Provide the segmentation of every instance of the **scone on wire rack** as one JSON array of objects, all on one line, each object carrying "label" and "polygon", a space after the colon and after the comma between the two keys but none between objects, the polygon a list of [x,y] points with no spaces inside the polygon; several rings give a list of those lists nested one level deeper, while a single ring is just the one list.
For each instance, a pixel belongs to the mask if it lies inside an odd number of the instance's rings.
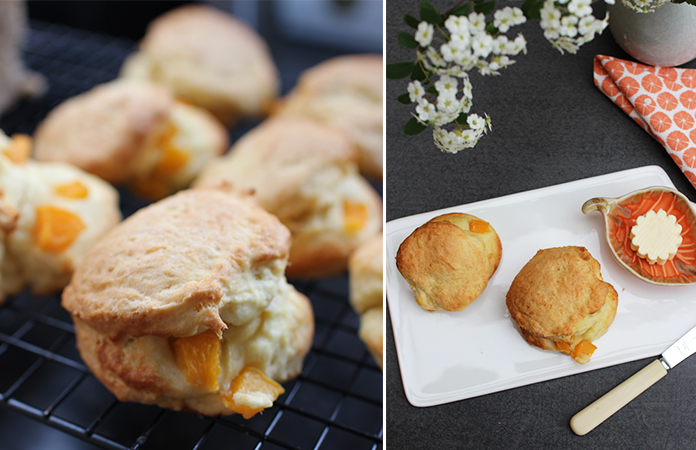
[{"label": "scone on wire rack", "polygon": [[125,60],[120,77],[153,81],[171,89],[178,98],[207,109],[226,124],[231,124],[239,117],[255,117],[267,114],[280,89],[279,74],[266,43],[254,29],[226,12],[204,5],[186,5],[168,12],[157,18],[150,24],[137,52]]},{"label": "scone on wire rack", "polygon": [[363,243],[354,251],[349,260],[349,297],[351,305],[360,316],[360,324],[359,335],[381,369],[383,366],[383,234],[379,233]]},{"label": "scone on wire rack", "polygon": [[224,126],[205,110],[177,101],[168,89],[153,83],[117,80],[97,86],[86,92],[66,100],[52,110],[38,126],[35,135],[34,157],[38,160],[68,162],[113,184],[129,184],[138,193],[152,200],[159,199],[187,186],[210,159],[224,152],[228,145],[228,134]]},{"label": "scone on wire rack", "polygon": [[36,294],[49,294],[59,291],[68,283],[75,267],[101,236],[121,220],[118,193],[112,186],[100,179],[68,164],[32,161],[28,158],[32,140],[26,135],[14,135],[11,140],[0,130],[0,304],[6,296],[17,294],[27,286]]},{"label": "scone on wire rack", "polygon": [[507,307],[523,338],[530,344],[539,348],[568,354],[577,362],[583,364],[589,361],[597,347],[591,342],[605,334],[615,317],[619,297],[613,286],[602,279],[599,262],[583,247],[569,246],[540,250],[520,271],[512,283],[506,297]]},{"label": "scone on wire rack", "polygon": [[356,247],[382,229],[382,199],[357,169],[355,149],[342,131],[318,123],[308,118],[284,116],[267,119],[242,137],[226,155],[211,161],[193,185],[199,187],[213,187],[229,184],[238,188],[254,190],[254,199],[265,209],[279,218],[291,230],[293,241],[287,273],[289,277],[317,278],[336,275],[346,271],[349,256]]},{"label": "scone on wire rack", "polygon": [[416,303],[424,309],[431,312],[442,310],[452,312],[460,311],[466,308],[483,293],[490,279],[496,271],[502,257],[502,244],[495,230],[489,223],[470,214],[458,213],[451,213],[435,217],[417,229],[402,242],[397,253],[396,262],[397,268],[414,292]]},{"label": "scone on wire rack", "polygon": [[78,349],[84,361],[99,380],[122,401],[142,402],[176,410],[187,410],[206,415],[239,413],[248,418],[271,406],[283,390],[281,383],[299,374],[313,338],[314,324],[311,303],[287,282],[284,273],[290,248],[290,233],[275,217],[258,207],[248,196],[230,191],[195,189],[183,191],[139,210],[106,235],[86,256],[63,293],[62,304],[71,314],[74,322]]},{"label": "scone on wire rack", "polygon": [[373,54],[357,54],[336,57],[325,61],[307,70],[301,74],[295,87],[277,106],[277,114],[301,115],[344,130],[359,150],[360,154],[359,163],[360,170],[364,175],[381,180],[383,176],[383,59],[381,55]]}]

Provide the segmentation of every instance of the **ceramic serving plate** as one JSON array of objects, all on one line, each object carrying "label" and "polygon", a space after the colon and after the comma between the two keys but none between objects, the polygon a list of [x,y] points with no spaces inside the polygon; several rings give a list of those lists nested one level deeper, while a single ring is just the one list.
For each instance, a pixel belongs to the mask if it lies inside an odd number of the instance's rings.
[{"label": "ceramic serving plate", "polygon": [[[582,207],[587,200],[598,197],[620,197],[630,192],[652,186],[674,187],[666,173],[660,167],[648,166],[403,218],[387,223],[385,236],[387,257],[387,298],[403,384],[407,399],[414,406],[423,407],[451,402],[658,355],[696,324],[696,286],[661,286],[648,283],[634,276],[617,262],[604,237],[605,226],[602,214],[583,214]],[[581,366],[566,355],[538,349],[527,344],[515,329],[505,305],[505,296],[514,277],[539,249],[568,245],[585,246],[600,263],[603,278],[614,286],[620,296],[616,318],[606,334],[593,343],[598,347],[589,363]],[[437,215],[452,212],[463,212],[475,215],[491,223],[501,238],[503,253],[500,265],[483,294],[464,311],[428,313],[416,304],[411,290],[396,268],[395,257],[401,242],[419,226]]]}]

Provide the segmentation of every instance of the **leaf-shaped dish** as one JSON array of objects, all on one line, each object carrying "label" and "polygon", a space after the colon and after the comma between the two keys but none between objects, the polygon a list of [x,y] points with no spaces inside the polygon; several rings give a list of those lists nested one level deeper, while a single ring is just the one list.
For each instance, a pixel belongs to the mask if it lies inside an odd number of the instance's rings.
[{"label": "leaf-shaped dish", "polygon": [[[620,198],[594,198],[585,202],[582,207],[582,213],[587,214],[593,211],[600,211],[605,218],[606,239],[614,256],[620,264],[637,277],[649,283],[660,285],[686,285],[696,283],[696,216],[688,199],[676,190],[665,187],[657,186],[632,192]],[[652,210],[656,212],[661,209],[677,218],[677,223],[682,226],[682,241],[675,256],[663,265],[651,264],[631,249],[631,228],[635,225],[637,218]]]}]

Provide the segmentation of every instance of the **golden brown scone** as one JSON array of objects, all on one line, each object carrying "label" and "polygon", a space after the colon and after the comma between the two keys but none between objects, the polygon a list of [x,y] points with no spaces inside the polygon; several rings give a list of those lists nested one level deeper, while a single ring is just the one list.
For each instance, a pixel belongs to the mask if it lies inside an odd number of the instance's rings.
[{"label": "golden brown scone", "polygon": [[227,184],[243,189],[253,189],[255,200],[265,209],[278,217],[292,231],[293,243],[287,273],[288,277],[319,277],[335,275],[346,270],[348,257],[355,248],[382,228],[382,200],[370,185],[358,172],[355,162],[355,150],[342,132],[302,117],[274,117],[265,121],[242,137],[227,154],[212,161],[192,186],[213,188]]},{"label": "golden brown scone", "polygon": [[114,184],[133,183],[137,191],[153,199],[158,199],[188,185],[207,161],[223,152],[228,144],[227,130],[217,120],[204,110],[178,102],[166,88],[148,82],[114,81],[97,86],[91,90],[65,101],[49,113],[36,129],[34,155],[37,160],[67,162]]},{"label": "golden brown scone", "polygon": [[127,59],[121,70],[121,77],[155,81],[171,89],[177,97],[209,110],[228,125],[238,116],[259,116],[267,113],[272,103],[278,95],[280,84],[278,72],[266,43],[254,30],[243,22],[220,10],[205,5],[185,5],[162,15],[151,23],[139,47],[139,51]]},{"label": "golden brown scone", "polygon": [[588,362],[596,347],[591,342],[604,334],[612,323],[617,309],[618,295],[615,289],[608,283],[603,281],[600,271],[600,265],[585,248],[571,246],[541,250],[522,268],[514,280],[507,294],[507,306],[512,318],[527,342],[540,348],[570,354],[573,359],[582,364]]},{"label": "golden brown scone", "polygon": [[62,304],[73,316],[79,352],[90,369],[120,400],[141,402],[178,410],[186,409],[207,415],[239,413],[248,417],[270,406],[283,391],[279,383],[298,375],[313,338],[313,316],[310,302],[287,283],[284,274],[290,243],[290,233],[275,217],[262,210],[248,196],[229,191],[200,189],[183,191],[138,211],[104,237],[89,253],[64,291]]},{"label": "golden brown scone", "polygon": [[349,258],[349,298],[352,306],[361,317],[361,323],[359,335],[381,368],[382,364],[383,332],[383,234],[379,233],[359,246]]},{"label": "golden brown scone", "polygon": [[64,163],[37,162],[28,159],[31,143],[27,136],[14,136],[11,140],[0,131],[0,303],[5,296],[18,294],[27,285],[37,294],[47,294],[59,291],[68,283],[74,268],[101,236],[121,220],[118,193],[112,186],[100,179]]},{"label": "golden brown scone", "polygon": [[379,306],[368,310],[361,315],[360,322],[359,336],[365,343],[368,349],[380,368],[383,368],[383,307]]},{"label": "golden brown scone", "polygon": [[502,246],[498,235],[490,224],[469,214],[453,213],[436,217],[417,229],[402,242],[396,256],[397,268],[415,293],[416,303],[428,311],[462,311],[482,293],[498,266],[502,255]]},{"label": "golden brown scone", "polygon": [[359,166],[362,173],[372,178],[383,179],[383,59],[381,55],[372,54],[349,55],[332,58],[302,73],[295,87],[279,106],[278,114],[303,115],[346,131],[360,152]]}]

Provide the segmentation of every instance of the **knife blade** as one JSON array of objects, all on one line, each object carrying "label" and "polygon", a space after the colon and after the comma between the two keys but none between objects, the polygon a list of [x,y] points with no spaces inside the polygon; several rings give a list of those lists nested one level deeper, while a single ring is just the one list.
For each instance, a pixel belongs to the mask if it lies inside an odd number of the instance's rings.
[{"label": "knife blade", "polygon": [[571,429],[578,435],[585,435],[666,375],[668,370],[672,368],[696,352],[696,326],[695,326],[664,351],[660,357],[575,415],[570,422]]}]

